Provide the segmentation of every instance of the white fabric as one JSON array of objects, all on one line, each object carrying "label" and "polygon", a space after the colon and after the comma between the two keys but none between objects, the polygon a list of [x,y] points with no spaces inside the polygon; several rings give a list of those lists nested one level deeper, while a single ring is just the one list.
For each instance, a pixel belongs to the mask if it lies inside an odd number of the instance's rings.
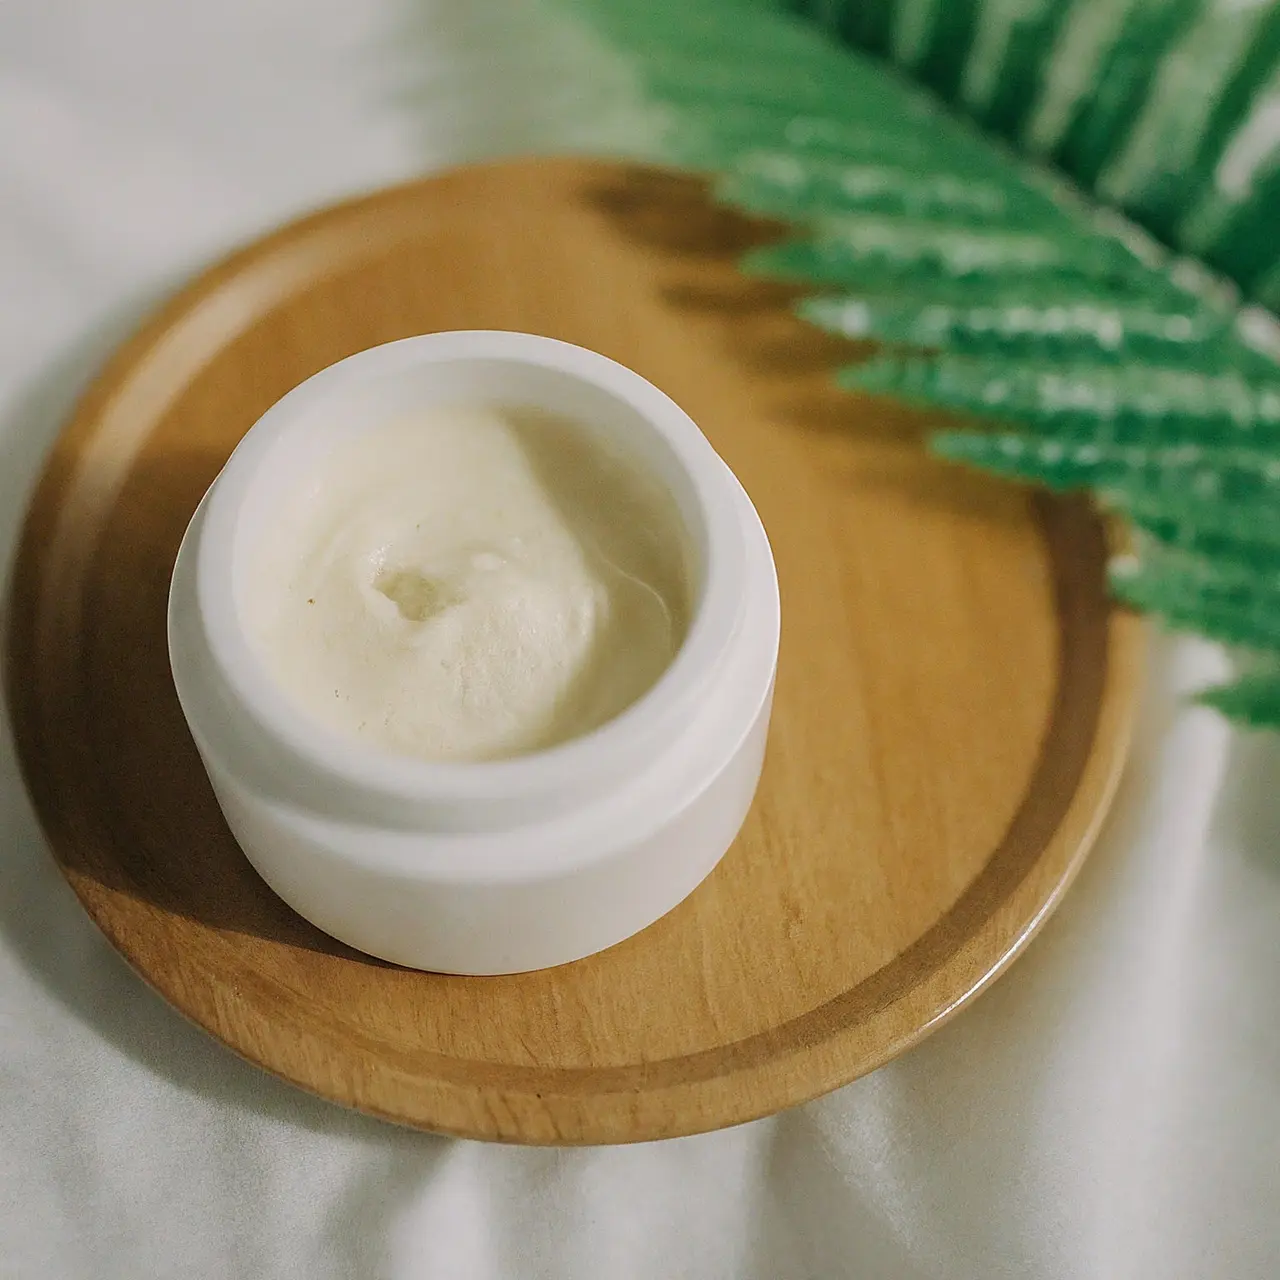
[{"label": "white fabric", "polygon": [[[306,1097],[243,1064],[174,1014],[134,978],[85,919],[47,856],[19,782],[7,733],[0,744],[0,1276],[3,1280],[420,1277],[722,1278],[1272,1277],[1280,1264],[1280,746],[1232,735],[1209,713],[1177,708],[1175,691],[1212,673],[1220,660],[1207,648],[1160,645],[1138,750],[1113,823],[1062,909],[1010,975],[917,1051],[818,1104],[741,1129],[647,1147],[571,1152],[490,1147],[403,1132]],[[230,245],[315,204],[461,155],[609,137],[612,89],[564,91],[560,64],[580,51],[567,27],[521,62],[543,17],[520,0],[225,0],[201,4],[154,0],[6,0],[0,7],[0,548],[7,562],[25,495],[76,386],[161,291]]]}]

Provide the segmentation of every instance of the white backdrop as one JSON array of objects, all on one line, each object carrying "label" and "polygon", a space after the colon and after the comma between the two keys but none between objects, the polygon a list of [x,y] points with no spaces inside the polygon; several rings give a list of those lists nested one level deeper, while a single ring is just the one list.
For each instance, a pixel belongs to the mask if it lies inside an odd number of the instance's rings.
[{"label": "white backdrop", "polygon": [[[125,968],[82,915],[48,857],[20,785],[6,729],[0,744],[0,1276],[3,1280],[420,1277],[751,1278],[1080,1277],[1275,1277],[1280,1259],[1280,746],[1231,734],[1208,713],[1182,708],[1176,693],[1219,668],[1212,649],[1159,642],[1136,755],[1113,822],[1064,907],[1012,973],[958,1019],[906,1058],[810,1107],[722,1134],[634,1148],[565,1152],[490,1147],[403,1132],[306,1097],[241,1063],[172,1013]],[[580,71],[585,45],[574,29],[549,23],[532,0],[226,0],[200,4],[155,0],[5,0],[0,6],[0,550],[7,566],[26,494],[63,413],[99,360],[160,295],[224,249],[318,203],[464,157],[511,149],[624,142],[633,124],[611,67]]]}]

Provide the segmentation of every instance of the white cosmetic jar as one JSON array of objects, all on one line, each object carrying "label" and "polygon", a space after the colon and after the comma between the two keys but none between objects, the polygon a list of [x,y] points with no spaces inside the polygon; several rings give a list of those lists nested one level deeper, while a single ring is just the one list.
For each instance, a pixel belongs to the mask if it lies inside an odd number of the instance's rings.
[{"label": "white cosmetic jar", "polygon": [[[172,672],[181,705],[227,823],[253,867],[284,901],[323,931],[361,951],[407,967],[463,974],[517,973],[573,961],[624,940],[669,911],[706,877],[732,843],[747,814],[762,769],[781,625],[777,579],[765,531],[747,495],[689,416],[640,375],[596,353],[552,339],[504,331],[467,331],[416,336],[367,350],[328,367],[282,397],[247,433],[209,490],[187,529],[172,575],[168,625]],[[279,688],[242,625],[238,582],[280,497],[329,450],[407,410],[466,403],[519,405],[559,415],[665,486],[681,521],[690,579],[689,629],[670,666],[638,701],[597,729],[549,749],[489,762],[432,762],[385,752],[313,720]]]}]

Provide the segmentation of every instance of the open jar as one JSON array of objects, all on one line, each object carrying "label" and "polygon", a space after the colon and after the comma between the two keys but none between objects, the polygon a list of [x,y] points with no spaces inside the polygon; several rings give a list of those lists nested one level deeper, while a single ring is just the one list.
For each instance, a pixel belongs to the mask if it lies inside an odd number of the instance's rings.
[{"label": "open jar", "polygon": [[[743,823],[759,778],[769,720],[779,637],[779,598],[772,556],[760,520],[741,486],[686,413],[644,378],[603,356],[551,339],[509,332],[477,331],[418,336],[361,352],[318,373],[282,398],[248,431],[194,515],[175,563],[169,605],[169,657],[180,702],[226,820],[248,859],[276,893],[320,929],[364,952],[406,966],[443,972],[489,974],[544,968],[597,952],[644,928],[685,898],[719,862]],[[553,416],[580,432],[580,442],[661,487],[687,579],[687,619],[678,649],[650,687],[615,716],[564,741],[496,759],[424,759],[363,740],[324,721],[284,687],[247,622],[246,594],[279,510],[325,459],[396,417],[460,405],[499,405]]]}]

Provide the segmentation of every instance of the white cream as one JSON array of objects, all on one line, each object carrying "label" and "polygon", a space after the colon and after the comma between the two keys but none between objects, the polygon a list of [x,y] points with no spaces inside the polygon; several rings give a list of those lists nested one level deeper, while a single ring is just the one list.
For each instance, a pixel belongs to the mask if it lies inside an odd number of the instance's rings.
[{"label": "white cream", "polygon": [[315,719],[385,750],[435,760],[485,760],[519,755],[576,737],[614,717],[648,690],[671,661],[685,634],[687,597],[684,537],[673,500],[657,483],[603,451],[576,425],[530,410],[469,405],[442,407],[350,436],[299,482],[262,531],[262,546],[240,572],[239,602],[246,631],[281,687]]}]

